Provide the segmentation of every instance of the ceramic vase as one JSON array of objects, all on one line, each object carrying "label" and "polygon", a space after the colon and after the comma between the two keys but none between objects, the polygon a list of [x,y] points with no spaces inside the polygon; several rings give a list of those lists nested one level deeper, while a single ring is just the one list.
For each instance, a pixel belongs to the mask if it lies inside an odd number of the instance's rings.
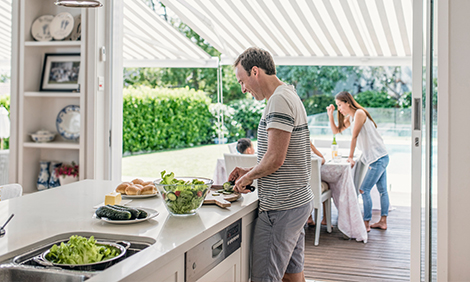
[{"label": "ceramic vase", "polygon": [[74,182],[78,181],[78,177],[76,175],[75,177],[73,176],[63,175],[59,177],[59,181],[61,186]]},{"label": "ceramic vase", "polygon": [[40,161],[40,171],[38,176],[37,185],[37,189],[40,190],[44,190],[49,188],[49,183],[50,171],[49,171],[51,162],[47,161]]},{"label": "ceramic vase", "polygon": [[49,188],[52,188],[60,186],[60,183],[58,178],[55,172],[57,168],[58,168],[63,164],[60,162],[52,162],[50,166],[50,173],[49,184]]}]

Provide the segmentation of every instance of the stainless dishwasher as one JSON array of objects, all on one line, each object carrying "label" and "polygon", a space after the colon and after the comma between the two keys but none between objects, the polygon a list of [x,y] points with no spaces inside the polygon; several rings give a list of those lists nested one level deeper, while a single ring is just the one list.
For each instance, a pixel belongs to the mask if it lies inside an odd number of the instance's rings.
[{"label": "stainless dishwasher", "polygon": [[241,224],[241,218],[239,220],[207,239],[185,253],[185,282],[194,282],[216,266],[231,254],[240,248],[242,239]]}]

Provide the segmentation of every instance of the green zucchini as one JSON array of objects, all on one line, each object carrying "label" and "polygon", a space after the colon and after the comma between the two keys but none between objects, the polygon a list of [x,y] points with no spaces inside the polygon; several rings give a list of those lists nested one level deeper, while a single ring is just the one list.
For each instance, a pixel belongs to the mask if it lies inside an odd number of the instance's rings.
[{"label": "green zucchini", "polygon": [[105,206],[103,206],[99,207],[96,211],[96,216],[100,218],[105,217],[111,220],[129,220],[132,216],[130,212],[113,208],[109,205]]},{"label": "green zucchini", "polygon": [[139,219],[146,218],[148,217],[148,213],[145,211],[141,209],[137,209],[140,213],[138,217]]},{"label": "green zucchini", "polygon": [[126,207],[121,205],[114,205],[113,208],[115,208],[127,211],[131,213],[131,219],[134,219],[139,218],[140,212],[138,209],[130,207]]}]

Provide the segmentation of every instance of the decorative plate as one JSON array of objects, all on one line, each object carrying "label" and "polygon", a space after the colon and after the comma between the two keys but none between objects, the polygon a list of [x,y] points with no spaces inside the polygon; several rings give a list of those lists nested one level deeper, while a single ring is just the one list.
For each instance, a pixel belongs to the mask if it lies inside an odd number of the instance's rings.
[{"label": "decorative plate", "polygon": [[55,16],[50,24],[50,32],[52,36],[55,40],[62,40],[71,34],[72,31],[74,26],[74,19],[73,17],[70,13],[66,12],[62,12],[64,13],[60,13]]},{"label": "decorative plate", "polygon": [[93,218],[106,222],[116,224],[131,224],[146,221],[159,215],[159,212],[153,209],[137,207],[136,208],[146,211],[148,214],[149,215],[145,218],[140,219],[122,220],[112,220],[105,217],[99,218],[98,218],[94,212],[93,217]]},{"label": "decorative plate", "polygon": [[62,137],[69,140],[78,140],[80,133],[80,107],[77,105],[68,105],[61,110],[58,114],[56,120],[56,124],[57,130]]},{"label": "decorative plate", "polygon": [[81,14],[80,14],[75,17],[74,18],[74,23],[72,31],[69,36],[66,37],[65,40],[74,41],[82,40],[81,39]]},{"label": "decorative plate", "polygon": [[50,31],[50,25],[55,16],[52,15],[45,15],[38,17],[33,23],[31,29],[31,34],[34,39],[38,41],[49,41],[53,38]]}]

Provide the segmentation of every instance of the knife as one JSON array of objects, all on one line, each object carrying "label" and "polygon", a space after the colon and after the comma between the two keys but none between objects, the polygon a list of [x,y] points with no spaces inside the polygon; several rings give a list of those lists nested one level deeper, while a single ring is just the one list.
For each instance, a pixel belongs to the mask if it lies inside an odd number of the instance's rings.
[{"label": "knife", "polygon": [[[225,182],[223,185],[224,190],[229,191],[233,191],[233,186],[235,185],[235,181],[227,181],[229,182]],[[244,188],[250,190],[251,192],[255,191],[256,188],[255,187],[251,185],[248,185]]]}]

